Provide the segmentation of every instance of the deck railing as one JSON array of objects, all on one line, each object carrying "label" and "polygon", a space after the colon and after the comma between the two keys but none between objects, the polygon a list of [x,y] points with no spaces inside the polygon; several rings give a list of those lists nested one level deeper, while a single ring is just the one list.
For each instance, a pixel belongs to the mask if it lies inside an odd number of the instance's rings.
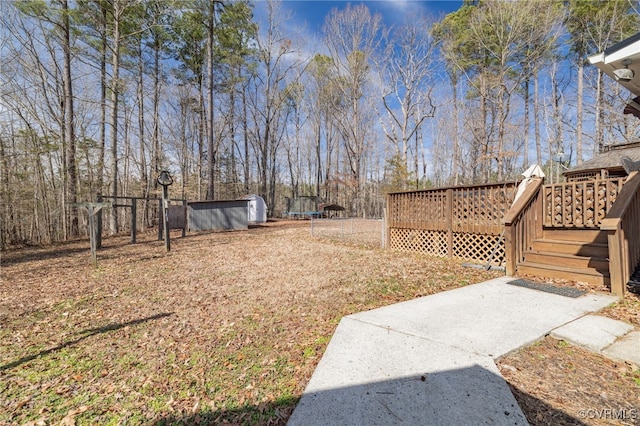
[{"label": "deck railing", "polygon": [[516,183],[490,184],[416,191],[389,194],[387,201],[387,247],[407,251],[415,251],[441,257],[449,257],[482,262],[490,262],[494,265],[500,265],[504,258],[504,243],[502,218],[509,208],[515,195]]},{"label": "deck railing", "polygon": [[608,232],[609,260],[611,291],[616,295],[624,296],[627,284],[636,267],[640,264],[640,226],[640,173],[634,172],[628,177],[624,186],[618,195],[616,202],[610,210],[606,218],[602,220],[600,229]]},{"label": "deck railing", "polygon": [[517,265],[523,262],[525,253],[532,247],[533,241],[541,235],[542,231],[541,221],[542,215],[542,198],[540,188],[543,182],[543,178],[534,178],[527,186],[524,191],[511,207],[504,217],[506,253],[505,252],[506,272],[507,275],[513,275],[516,271]]},{"label": "deck railing", "polygon": [[583,228],[598,229],[602,221],[615,202],[622,188],[626,178],[614,178],[586,181],[544,185],[543,190],[544,195],[543,200],[544,227],[561,228]]}]

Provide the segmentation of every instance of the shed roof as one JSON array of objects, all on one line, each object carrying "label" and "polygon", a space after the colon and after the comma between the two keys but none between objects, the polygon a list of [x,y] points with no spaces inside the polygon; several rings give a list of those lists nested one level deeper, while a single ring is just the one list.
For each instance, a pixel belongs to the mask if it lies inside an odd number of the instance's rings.
[{"label": "shed roof", "polygon": [[319,207],[321,210],[328,211],[343,211],[346,209],[345,208],[339,205],[335,204],[320,204]]},{"label": "shed roof", "polygon": [[624,169],[623,158],[628,157],[632,162],[640,163],[640,141],[630,143],[605,146],[602,153],[593,158],[565,171],[563,174],[572,174],[580,172],[597,171],[604,169],[611,170],[619,170]]},{"label": "shed roof", "polygon": [[240,198],[240,200],[245,200],[249,201],[256,200],[264,202],[264,198],[259,195],[255,194],[249,194]]}]

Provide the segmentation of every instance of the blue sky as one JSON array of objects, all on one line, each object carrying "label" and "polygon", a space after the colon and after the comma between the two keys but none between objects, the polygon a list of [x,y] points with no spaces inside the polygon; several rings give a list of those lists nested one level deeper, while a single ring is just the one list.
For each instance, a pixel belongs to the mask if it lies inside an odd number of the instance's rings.
[{"label": "blue sky", "polygon": [[299,23],[306,23],[310,32],[319,32],[326,16],[333,8],[342,9],[349,3],[354,4],[365,4],[372,12],[381,14],[386,25],[400,24],[406,19],[420,14],[437,16],[451,12],[458,9],[462,5],[462,1],[447,0],[431,1],[403,0],[347,1],[303,0],[286,0],[282,3],[284,8],[291,9],[294,13],[293,19]]},{"label": "blue sky", "polygon": [[[462,0],[429,0],[425,1],[411,0],[342,1],[316,0],[283,0],[281,4],[283,10],[291,13],[289,24],[298,28],[305,28],[304,32],[310,35],[317,35],[321,32],[322,26],[326,17],[333,8],[340,10],[350,3],[353,5],[364,4],[369,8],[372,13],[379,13],[383,18],[385,25],[389,26],[402,24],[406,20],[419,15],[432,16],[436,18],[459,9],[462,4]],[[256,0],[255,14],[259,23],[264,15],[264,0]]]}]

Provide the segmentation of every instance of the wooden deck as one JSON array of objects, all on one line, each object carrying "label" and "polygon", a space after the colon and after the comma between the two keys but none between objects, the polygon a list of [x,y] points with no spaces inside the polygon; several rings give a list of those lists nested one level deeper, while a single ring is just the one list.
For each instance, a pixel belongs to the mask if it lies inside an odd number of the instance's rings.
[{"label": "wooden deck", "polygon": [[547,185],[540,178],[532,180],[518,199],[514,201],[516,184],[481,185],[389,194],[387,202],[387,225],[388,247],[399,250],[412,251],[443,257],[452,257],[495,265],[504,265],[508,275],[526,275],[544,278],[562,278],[608,286],[614,294],[624,295],[627,284],[640,264],[640,174],[633,172],[627,177]]}]

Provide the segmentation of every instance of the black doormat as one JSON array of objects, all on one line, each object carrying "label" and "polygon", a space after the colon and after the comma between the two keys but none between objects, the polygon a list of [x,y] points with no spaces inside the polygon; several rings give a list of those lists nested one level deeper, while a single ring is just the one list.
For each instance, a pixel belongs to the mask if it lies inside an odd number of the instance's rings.
[{"label": "black doormat", "polygon": [[523,279],[516,279],[508,282],[508,284],[532,289],[546,292],[568,297],[575,298],[579,297],[587,293],[585,290],[581,290],[571,287],[560,287],[545,283],[541,283],[527,280]]}]

